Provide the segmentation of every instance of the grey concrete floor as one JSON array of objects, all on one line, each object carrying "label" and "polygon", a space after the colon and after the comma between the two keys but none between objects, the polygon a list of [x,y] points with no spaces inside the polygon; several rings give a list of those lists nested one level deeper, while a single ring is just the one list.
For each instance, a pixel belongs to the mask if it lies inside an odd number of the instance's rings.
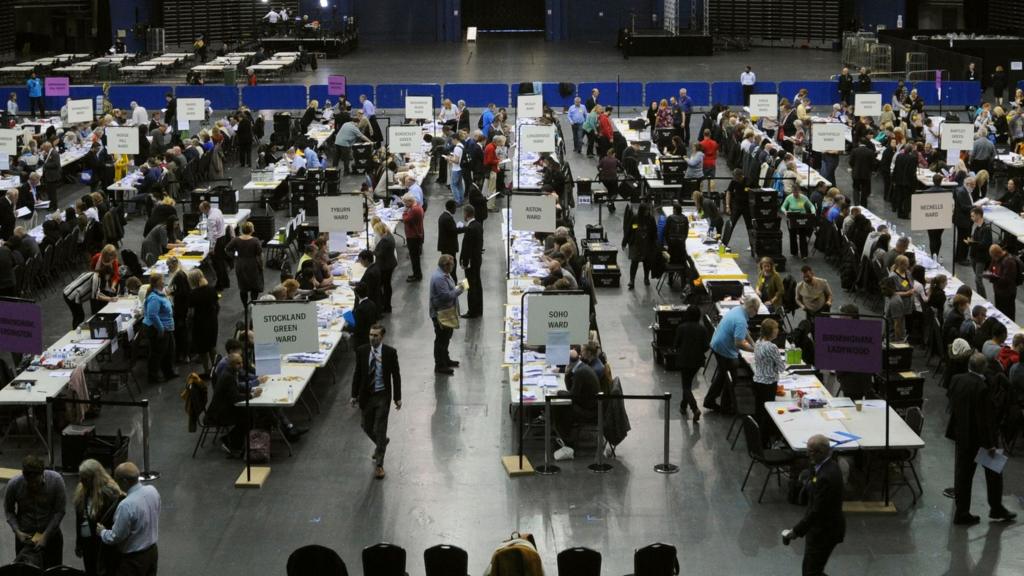
[{"label": "grey concrete floor", "polygon": [[[585,469],[592,454],[585,446],[576,461],[563,464],[560,476],[508,479],[499,458],[515,451],[513,423],[508,411],[508,390],[501,364],[504,264],[500,226],[493,218],[485,224],[485,314],[456,333],[450,350],[463,364],[454,377],[434,378],[430,353],[431,327],[426,315],[427,285],[402,282],[410,270],[402,247],[395,279],[394,312],[387,320],[389,342],[398,349],[404,376],[404,409],[392,413],[386,480],[375,481],[368,457],[373,448],[359,428],[358,411],[347,405],[351,356],[342,355],[335,374],[320,373],[313,384],[323,408],[289,459],[281,444],[274,443],[271,478],[261,491],[239,491],[232,486],[243,465],[209,445],[191,460],[195,435],[188,434],[179,394],[183,382],[142,386],[152,403],[152,467],[163,475],[155,484],[162,494],[161,574],[282,575],[289,551],[314,542],[337,549],[354,575],[360,573],[360,549],[383,540],[406,547],[410,574],[422,574],[422,550],[439,542],[459,545],[470,553],[470,573],[481,574],[494,547],[513,530],[534,532],[549,573],[555,573],[555,554],[568,546],[589,546],[604,553],[605,575],[631,572],[633,549],[656,541],[677,545],[684,574],[798,574],[803,542],[784,548],[777,534],[797,521],[803,509],[787,504],[782,491],[770,485],[763,504],[756,503],[756,489],[739,490],[749,460],[741,444],[731,451],[725,438],[731,419],[710,413],[696,426],[670,411],[670,460],[681,467],[678,475],[658,475],[651,468],[662,459],[662,406],[635,402],[627,406],[634,430],[619,448],[614,471],[600,477]],[[829,566],[831,574],[918,575],[1009,575],[1024,572],[1024,534],[1020,525],[981,524],[969,529],[951,527],[952,502],[940,494],[952,481],[952,446],[943,436],[946,402],[940,388],[931,380],[926,384],[924,447],[917,462],[925,494],[914,507],[905,488],[895,496],[900,512],[894,516],[849,515],[846,542],[838,547]],[[820,77],[836,67],[836,53],[789,51],[716,56],[702,74],[685,59],[633,59],[626,64],[602,46],[534,45],[529,59],[548,63],[534,68],[514,47],[504,47],[461,77],[465,80],[519,79],[521,69],[542,80],[604,79],[613,64],[635,79],[673,78],[691,70],[694,79],[729,78],[747,60],[771,70],[770,78]],[[599,290],[598,320],[607,353],[628,394],[679,393],[678,375],[653,364],[649,343],[654,304],[679,301],[674,293],[641,286],[630,293],[624,288]],[[340,61],[322,63],[319,72],[347,70],[351,81],[423,81],[460,68],[462,46],[365,49]],[[139,415],[108,408],[96,424],[103,434],[119,429],[132,435],[132,459],[141,460]],[[71,319],[58,294],[43,296],[47,344],[67,330]],[[435,261],[436,218],[447,191],[431,184],[424,263]],[[1023,475],[1018,455],[1008,465],[1004,500],[1009,509],[1020,512]],[[219,340],[223,341],[242,311],[234,287],[222,299]],[[8,444],[0,458],[0,466],[15,466],[32,447]],[[810,261],[834,287],[840,286],[837,273],[817,254]],[[130,222],[126,245],[136,250],[141,241],[142,219]],[[570,154],[577,178],[596,173],[588,159]],[[621,240],[621,212],[604,220],[613,242]],[[596,208],[577,210],[577,230],[597,221]],[[975,513],[985,514],[983,480],[977,478],[974,491]],[[10,532],[0,530],[0,556],[14,554]],[[544,458],[540,441],[526,444],[526,454],[536,463]],[[755,269],[748,252],[740,250],[740,263],[746,271]],[[247,171],[231,168],[237,186],[247,181]],[[740,226],[732,245],[746,246],[746,232]],[[893,217],[875,195],[869,207]],[[849,190],[849,175],[840,168],[839,188]],[[68,542],[74,532],[70,516],[62,525]],[[451,56],[451,65],[438,69],[439,56]],[[851,300],[837,290],[837,305]],[[763,473],[755,469],[751,482],[757,485]],[[65,560],[76,565],[68,543]],[[301,410],[293,418],[305,424]]]}]

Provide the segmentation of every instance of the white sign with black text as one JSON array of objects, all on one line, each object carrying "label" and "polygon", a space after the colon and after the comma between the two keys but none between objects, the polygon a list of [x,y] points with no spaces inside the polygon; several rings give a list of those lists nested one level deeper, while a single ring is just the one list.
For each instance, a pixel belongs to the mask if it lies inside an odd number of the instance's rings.
[{"label": "white sign with black text", "polygon": [[911,230],[916,231],[923,230],[944,229],[951,226],[954,208],[953,192],[936,192],[911,195]]},{"label": "white sign with black text", "polygon": [[511,197],[509,202],[512,214],[512,229],[521,231],[542,232],[554,232],[556,228],[556,203],[555,198],[549,195],[518,194]]},{"label": "white sign with black text", "polygon": [[405,101],[405,118],[415,120],[424,120],[429,121],[433,119],[433,98],[430,96],[406,96]]},{"label": "white sign with black text", "polygon": [[297,353],[314,353],[319,351],[319,343],[316,302],[273,302],[253,304],[251,315],[256,344],[273,343],[277,345],[279,353],[283,355]]},{"label": "white sign with black text", "polygon": [[778,94],[750,94],[749,111],[751,116],[764,117],[774,117],[778,115]]},{"label": "white sign with black text", "polygon": [[361,231],[365,229],[364,214],[365,197],[361,194],[342,194],[338,196],[322,196],[317,198],[319,214],[319,230],[325,232],[350,232]]},{"label": "white sign with black text", "polygon": [[388,126],[388,148],[391,153],[417,153],[421,151],[423,147],[423,134],[422,129],[418,126]]},{"label": "white sign with black text", "polygon": [[205,103],[203,98],[179,98],[177,101],[177,117],[179,120],[194,121],[201,121],[205,119]]},{"label": "white sign with black text", "polygon": [[139,154],[139,130],[135,127],[108,127],[105,131],[107,139],[107,149],[110,154],[117,154],[134,155]]},{"label": "white sign with black text", "polygon": [[819,152],[837,152],[841,153],[845,151],[846,141],[846,126],[839,123],[816,123],[812,125],[812,135],[811,144],[814,151]]},{"label": "white sign with black text", "polygon": [[543,95],[519,95],[517,98],[517,105],[516,112],[517,118],[535,118],[543,116]]},{"label": "white sign with black text", "polygon": [[0,129],[0,154],[9,155],[18,155],[18,143],[20,131],[13,129]]},{"label": "white sign with black text", "polygon": [[855,94],[854,113],[858,116],[868,116],[877,117],[881,115],[882,109],[882,95],[879,93],[859,93]]},{"label": "white sign with black text", "polygon": [[519,137],[522,150],[527,152],[546,153],[555,152],[556,148],[555,143],[555,129],[553,126],[533,125],[522,125],[519,130]]},{"label": "white sign with black text", "polygon": [[564,294],[566,295],[526,296],[526,345],[548,345],[550,332],[569,332],[569,345],[581,345],[587,343],[589,336],[589,296],[585,294]]},{"label": "white sign with black text", "polygon": [[94,104],[92,100],[86,99],[80,100],[71,100],[67,102],[67,122],[70,124],[84,123],[91,122],[94,117]]},{"label": "white sign with black text", "polygon": [[941,140],[940,145],[943,150],[969,150],[973,147],[974,137],[974,128],[973,124],[943,122],[940,128]]}]

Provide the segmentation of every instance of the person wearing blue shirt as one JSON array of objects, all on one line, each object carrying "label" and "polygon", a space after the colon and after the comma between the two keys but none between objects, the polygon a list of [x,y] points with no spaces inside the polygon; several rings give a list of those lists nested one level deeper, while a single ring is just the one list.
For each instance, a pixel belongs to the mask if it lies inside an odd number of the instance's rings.
[{"label": "person wearing blue shirt", "polygon": [[43,84],[34,71],[26,83],[30,103],[30,115],[34,114],[38,108],[38,117],[42,118],[46,115],[43,94]]},{"label": "person wearing blue shirt", "polygon": [[117,506],[112,524],[109,528],[99,523],[97,527],[100,538],[105,545],[115,548],[119,554],[118,574],[157,574],[158,554],[159,521],[161,502],[159,494],[154,486],[139,484],[140,471],[133,462],[124,462],[116,467],[112,476],[126,496]]},{"label": "person wearing blue shirt", "polygon": [[407,193],[411,194],[415,197],[417,204],[425,208],[423,191],[421,187],[417,182],[415,177],[411,175],[406,175],[404,184],[407,188]]},{"label": "person wearing blue shirt", "polygon": [[582,126],[586,119],[587,115],[587,111],[581,102],[581,98],[577,96],[574,100],[574,104],[568,108],[568,118],[571,124],[573,137],[573,148],[576,153],[581,153],[582,149],[582,137],[581,139]]},{"label": "person wearing blue shirt", "polygon": [[319,170],[322,166],[319,158],[316,152],[312,146],[307,146],[303,152],[306,160],[306,166],[307,170]]},{"label": "person wearing blue shirt", "polygon": [[[711,339],[711,348],[717,362],[715,377],[702,403],[705,408],[728,413],[733,410],[731,392],[725,388],[727,373],[734,378],[739,362],[739,349],[753,352],[753,346],[748,327],[748,320],[759,313],[761,306],[761,300],[755,296],[746,297],[741,306],[736,306],[722,317]],[[722,404],[718,403],[718,397],[722,395]]]},{"label": "person wearing blue shirt", "polygon": [[683,131],[682,138],[685,145],[689,145],[690,141],[690,122],[693,105],[693,99],[688,96],[686,87],[679,90],[679,96],[677,100],[677,107],[682,116],[683,123],[682,126]]},{"label": "person wearing blue shirt", "polygon": [[496,106],[494,103],[489,103],[487,109],[486,108],[482,114],[481,121],[481,130],[486,139],[490,139],[491,126],[494,121],[495,116]]},{"label": "person wearing blue shirt", "polygon": [[[162,275],[155,274],[151,277],[150,286],[144,304],[143,326],[147,333],[150,349],[148,364],[148,375],[150,382],[161,383],[168,379],[180,376],[174,369],[175,349],[174,331],[175,327],[172,306],[171,302],[164,292],[164,279]],[[162,369],[164,379],[159,378]]]}]

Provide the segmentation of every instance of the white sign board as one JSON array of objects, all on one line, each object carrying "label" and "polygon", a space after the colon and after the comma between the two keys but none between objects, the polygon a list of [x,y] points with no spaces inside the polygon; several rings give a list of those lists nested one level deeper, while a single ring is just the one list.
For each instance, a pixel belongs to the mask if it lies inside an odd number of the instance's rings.
[{"label": "white sign board", "polygon": [[812,126],[812,138],[811,142],[813,150],[819,152],[844,152],[846,144],[846,133],[847,129],[845,125],[838,123],[814,123]]},{"label": "white sign board", "polygon": [[940,128],[941,140],[941,148],[944,150],[969,150],[973,147],[974,137],[974,125],[965,123],[962,124],[943,122]]},{"label": "white sign board", "polygon": [[7,155],[18,155],[18,149],[19,131],[14,129],[0,129],[0,154]]},{"label": "white sign board", "polygon": [[512,213],[512,228],[515,230],[537,232],[554,232],[556,228],[556,205],[555,198],[549,195],[533,195],[521,194],[510,197],[510,206]]},{"label": "white sign board", "polygon": [[361,231],[365,229],[364,213],[365,197],[360,194],[342,194],[338,196],[322,196],[317,198],[319,214],[319,230],[326,232],[348,232]]},{"label": "white sign board", "polygon": [[428,121],[433,120],[433,100],[431,96],[407,96],[405,99],[405,118],[417,120],[421,119]]},{"label": "white sign board", "polygon": [[569,345],[581,345],[587,343],[589,336],[589,296],[585,294],[534,296],[526,296],[526,345],[547,345],[549,341],[548,335],[552,332],[569,332]]},{"label": "white sign board", "polygon": [[877,117],[881,115],[882,109],[882,95],[879,93],[859,93],[855,94],[854,111],[857,116],[868,116]]},{"label": "white sign board", "polygon": [[205,119],[205,103],[203,98],[178,98],[176,107],[178,119],[186,121],[201,121]]},{"label": "white sign board", "polygon": [[69,124],[86,123],[91,122],[94,117],[93,101],[88,99],[81,100],[72,100],[68,101],[67,106],[68,113],[67,120]]},{"label": "white sign board", "polygon": [[556,148],[555,143],[555,131],[554,126],[530,125],[522,125],[519,132],[520,144],[523,150],[527,152],[547,153],[554,152]]},{"label": "white sign board", "polygon": [[265,343],[276,343],[280,354],[311,353],[319,351],[319,343],[316,302],[269,302],[254,304],[252,308],[252,320],[256,346]]},{"label": "white sign board", "polygon": [[423,147],[423,133],[420,126],[388,126],[388,149],[393,153],[417,153],[421,151]]},{"label": "white sign board", "polygon": [[139,154],[139,130],[135,127],[109,127],[104,130],[107,138],[107,149],[110,154],[118,154],[135,155]]},{"label": "white sign board", "polygon": [[938,192],[934,193],[915,194],[911,195],[911,231],[943,229],[950,227],[953,215],[954,203],[952,192]]},{"label": "white sign board", "polygon": [[776,117],[778,114],[778,94],[753,94],[750,96],[749,111],[751,116],[764,117]]},{"label": "white sign board", "polygon": [[517,118],[535,118],[543,116],[543,95],[519,95],[517,98],[517,105],[516,112]]}]

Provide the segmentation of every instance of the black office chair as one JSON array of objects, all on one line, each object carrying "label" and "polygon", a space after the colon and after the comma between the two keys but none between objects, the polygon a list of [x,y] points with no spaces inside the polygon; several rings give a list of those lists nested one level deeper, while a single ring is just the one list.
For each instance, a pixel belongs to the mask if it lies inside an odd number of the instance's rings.
[{"label": "black office chair", "polygon": [[344,562],[334,550],[320,545],[308,545],[299,548],[292,552],[287,560],[287,576],[307,576],[311,575],[326,576],[349,576]]},{"label": "black office chair", "polygon": [[424,563],[426,576],[467,576],[468,570],[468,554],[465,550],[453,545],[440,544],[424,550]]},{"label": "black office chair", "polygon": [[764,449],[760,429],[752,416],[747,416],[742,424],[748,448],[748,453],[751,458],[751,462],[741,488],[744,491],[754,464],[759,463],[765,467],[768,471],[758,499],[759,504],[761,502],[769,480],[773,475],[777,475],[778,483],[781,488],[781,477],[786,468],[796,461],[797,455],[789,449]]},{"label": "black office chair", "polygon": [[634,554],[634,576],[677,576],[680,572],[676,548],[671,545],[660,543],[655,543],[636,550]]},{"label": "black office chair", "polygon": [[557,560],[558,576],[600,576],[602,559],[601,553],[591,549],[583,547],[575,547],[561,551],[557,556]]},{"label": "black office chair", "polygon": [[[755,416],[758,408],[754,391],[753,386],[765,386],[762,384],[757,384],[750,381],[736,383],[732,386],[734,402],[735,414],[729,430],[727,434],[727,441],[732,436],[731,446],[733,450],[741,434],[741,428],[745,417],[751,416]],[[735,426],[735,436],[732,435]]]},{"label": "black office chair", "polygon": [[406,552],[403,548],[387,543],[379,543],[363,549],[362,556],[363,572],[364,576],[407,576],[405,571],[406,561]]}]

